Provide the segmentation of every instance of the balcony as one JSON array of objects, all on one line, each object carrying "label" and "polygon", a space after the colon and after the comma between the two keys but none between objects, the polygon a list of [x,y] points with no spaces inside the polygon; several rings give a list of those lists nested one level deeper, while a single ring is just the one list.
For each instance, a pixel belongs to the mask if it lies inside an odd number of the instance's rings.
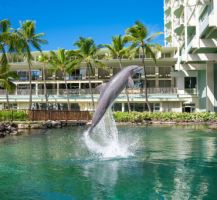
[{"label": "balcony", "polygon": [[180,36],[183,32],[184,30],[184,24],[182,21],[181,23],[175,26],[175,30],[174,30],[176,34]]},{"label": "balcony", "polygon": [[210,34],[207,34],[211,31],[212,27],[215,27],[216,23],[216,21],[214,11],[212,5],[207,5],[203,7],[200,12],[199,23],[199,33],[201,38],[205,37],[205,36]]},{"label": "balcony", "polygon": [[171,23],[172,25],[171,21],[168,21],[165,25],[166,28],[171,28]]},{"label": "balcony", "polygon": [[164,12],[166,16],[167,16],[171,14],[171,7],[167,7],[167,9],[166,7]]},{"label": "balcony", "polygon": [[174,11],[174,15],[178,18],[180,18],[183,13],[184,9],[184,4],[183,6],[184,1],[183,3],[177,3],[179,2],[175,3],[175,4],[174,8],[175,7]]},{"label": "balcony", "polygon": [[[167,87],[157,88],[153,87],[155,88],[147,88],[148,95],[149,94],[176,94],[177,92],[177,88]],[[82,96],[84,97],[85,95],[89,96],[84,98],[91,98],[89,97],[90,93],[90,90],[88,89],[68,89],[68,94],[70,98],[74,98],[77,97]],[[67,90],[63,89],[48,89],[47,92],[48,97],[51,98],[60,98],[65,96],[66,98],[67,94]],[[10,97],[16,98],[18,99],[22,98],[23,99],[28,99],[30,92],[28,89],[24,89],[22,90],[18,90],[11,94],[10,93]],[[135,88],[133,89],[128,89],[128,93],[131,95],[138,94],[143,94],[145,93],[145,89],[143,88]],[[33,98],[44,98],[44,90],[33,90],[32,92]],[[6,95],[6,91],[2,89],[0,91],[0,96],[1,98],[5,96]],[[92,91],[94,95],[98,95],[99,93],[99,91],[95,89],[92,89]],[[123,90],[121,94],[125,94],[125,90],[124,92]]]},{"label": "balcony", "polygon": [[187,51],[188,53],[192,53],[196,50],[197,46],[197,41],[195,37],[191,37],[193,38],[189,38],[188,42]]}]

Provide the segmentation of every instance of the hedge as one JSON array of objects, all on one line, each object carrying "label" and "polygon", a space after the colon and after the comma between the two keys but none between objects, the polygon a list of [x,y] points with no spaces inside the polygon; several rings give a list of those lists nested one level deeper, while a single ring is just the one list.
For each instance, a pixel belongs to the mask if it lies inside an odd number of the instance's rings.
[{"label": "hedge", "polygon": [[23,121],[28,120],[28,115],[27,111],[17,110],[5,110],[3,111],[4,110],[0,111],[0,121]]},{"label": "hedge", "polygon": [[126,122],[139,123],[148,120],[166,121],[183,122],[200,122],[217,121],[217,114],[215,113],[202,112],[194,113],[185,113],[165,112],[155,112],[151,113],[147,112],[130,112],[132,113],[124,112],[115,112],[114,115],[115,120],[118,122]]}]

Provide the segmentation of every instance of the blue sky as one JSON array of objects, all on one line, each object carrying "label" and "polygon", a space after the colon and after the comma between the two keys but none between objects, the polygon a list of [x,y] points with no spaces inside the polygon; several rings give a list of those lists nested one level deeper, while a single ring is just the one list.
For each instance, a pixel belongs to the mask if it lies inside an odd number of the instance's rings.
[{"label": "blue sky", "polygon": [[[163,0],[83,0],[9,0],[0,0],[0,19],[6,18],[10,19],[13,27],[16,28],[19,26],[19,21],[30,19],[36,21],[37,29],[38,32],[44,32],[49,43],[42,48],[45,50],[53,50],[60,48],[73,49],[73,43],[77,40],[79,36],[88,37],[92,37],[97,44],[106,43],[110,43],[112,35],[124,34],[125,30],[137,20],[141,21],[149,28],[150,32],[163,31]],[[163,45],[163,35],[156,40]]]}]

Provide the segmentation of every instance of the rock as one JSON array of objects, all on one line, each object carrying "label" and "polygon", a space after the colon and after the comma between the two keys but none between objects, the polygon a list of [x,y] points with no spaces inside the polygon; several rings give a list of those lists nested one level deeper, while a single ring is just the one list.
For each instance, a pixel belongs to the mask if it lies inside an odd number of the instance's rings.
[{"label": "rock", "polygon": [[43,124],[36,123],[34,124],[30,124],[30,128],[33,129],[41,129],[43,125]]},{"label": "rock", "polygon": [[28,124],[18,124],[17,127],[19,129],[26,129],[30,128],[30,125]]},{"label": "rock", "polygon": [[6,136],[6,133],[4,132],[0,132],[0,138],[2,138]]},{"label": "rock", "polygon": [[52,127],[53,128],[61,128],[62,127],[62,123],[59,121],[51,121]]},{"label": "rock", "polygon": [[18,133],[18,131],[14,130],[16,131],[13,131],[9,134],[12,135],[17,135]]}]

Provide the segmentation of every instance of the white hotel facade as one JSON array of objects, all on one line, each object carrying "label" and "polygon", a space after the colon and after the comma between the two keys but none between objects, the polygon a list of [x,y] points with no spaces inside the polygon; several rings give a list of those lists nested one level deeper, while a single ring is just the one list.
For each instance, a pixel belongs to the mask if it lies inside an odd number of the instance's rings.
[{"label": "white hotel facade", "polygon": [[[148,98],[153,111],[157,112],[162,111],[186,112],[217,111],[217,30],[217,0],[204,1],[192,0],[164,0],[165,32],[165,45],[160,52],[156,52],[157,61],[156,65],[147,55],[145,62],[147,70],[148,84]],[[87,71],[85,65],[81,65],[78,69],[64,77],[61,72],[55,74],[50,70],[50,66],[46,64],[46,73],[42,75],[42,68],[43,64],[37,61],[40,52],[33,52],[34,61],[32,61],[33,67],[32,75],[33,101],[34,109],[45,109],[45,101],[43,81],[43,76],[46,76],[46,86],[48,94],[49,109],[57,109],[62,110],[67,109],[67,98],[65,88],[64,79],[66,79],[69,90],[69,99],[72,110],[90,110],[91,106],[91,99],[88,87]],[[11,69],[17,72],[20,78],[14,81],[16,88],[15,92],[9,95],[9,99],[11,106],[15,109],[28,109],[29,97],[28,65],[24,58],[14,58],[11,56],[10,61]],[[116,59],[110,60],[100,60],[107,65],[107,70],[99,68],[94,70],[94,74],[91,78],[93,88],[106,81],[119,70],[119,65]],[[142,80],[139,74],[134,79],[135,84],[134,88],[129,90],[130,96],[131,109],[137,111],[142,111],[146,110],[144,93],[141,88],[143,84]],[[116,100],[113,107],[114,110],[127,111],[127,98],[123,92]],[[133,60],[123,59],[124,66],[133,65],[142,65],[141,55],[137,55]],[[0,88],[0,109],[7,108],[5,91]],[[95,93],[93,99],[97,102],[99,94]],[[102,50],[101,54],[109,53]],[[47,55],[49,56],[49,52],[42,52]]]},{"label": "white hotel facade", "polygon": [[165,40],[165,47],[177,47],[177,62],[175,66],[175,71],[171,73],[171,76],[175,77],[177,82],[177,86],[180,92],[188,87],[189,82],[190,89],[197,91],[197,98],[192,99],[192,104],[196,104],[196,110],[201,111],[206,111],[217,112],[217,33],[217,0],[164,0]]}]

